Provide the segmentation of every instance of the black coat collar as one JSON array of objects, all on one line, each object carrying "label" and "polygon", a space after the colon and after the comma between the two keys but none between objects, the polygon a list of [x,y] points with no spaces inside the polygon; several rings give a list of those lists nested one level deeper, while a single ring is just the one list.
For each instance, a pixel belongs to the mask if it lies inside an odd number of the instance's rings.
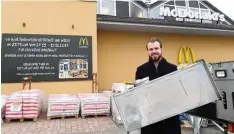
[{"label": "black coat collar", "polygon": [[[167,60],[163,57],[162,57],[158,64],[158,66],[164,64],[168,63],[167,62]],[[153,61],[149,59],[149,63],[151,64],[155,64],[154,63]]]},{"label": "black coat collar", "polygon": [[159,61],[157,69],[155,66],[153,61],[149,60],[148,65],[149,65],[148,68],[149,66],[148,71],[149,79],[152,80],[159,77],[164,75],[165,74],[165,70],[167,66],[166,67],[167,62],[165,58],[161,57],[163,58]]}]

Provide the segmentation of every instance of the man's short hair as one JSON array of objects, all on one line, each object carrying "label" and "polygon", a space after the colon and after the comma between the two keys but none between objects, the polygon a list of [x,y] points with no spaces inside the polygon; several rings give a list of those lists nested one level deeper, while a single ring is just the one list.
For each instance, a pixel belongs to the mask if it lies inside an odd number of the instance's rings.
[{"label": "man's short hair", "polygon": [[150,38],[147,44],[146,43],[146,48],[148,51],[148,43],[154,43],[157,42],[160,44],[160,48],[162,48],[162,43],[159,39],[155,38],[151,38],[151,40]]}]

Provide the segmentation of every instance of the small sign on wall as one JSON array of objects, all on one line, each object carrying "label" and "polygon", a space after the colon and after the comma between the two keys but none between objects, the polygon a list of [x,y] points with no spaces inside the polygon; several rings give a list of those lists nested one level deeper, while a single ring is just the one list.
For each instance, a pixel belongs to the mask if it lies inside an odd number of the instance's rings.
[{"label": "small sign on wall", "polygon": [[2,65],[1,69],[2,73],[2,83],[21,82],[23,77],[32,76],[32,81],[51,81],[84,80],[88,80],[92,79],[92,36],[86,36],[64,35],[52,35],[30,34],[16,34],[2,33],[2,57],[1,59]]}]

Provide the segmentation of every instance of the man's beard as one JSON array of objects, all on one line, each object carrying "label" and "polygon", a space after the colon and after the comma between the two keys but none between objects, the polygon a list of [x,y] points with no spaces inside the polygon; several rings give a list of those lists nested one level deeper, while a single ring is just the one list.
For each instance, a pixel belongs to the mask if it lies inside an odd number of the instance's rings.
[{"label": "man's beard", "polygon": [[158,56],[156,59],[154,59],[150,56],[149,55],[149,60],[153,62],[157,62],[161,59],[162,55],[161,54],[159,55]]}]

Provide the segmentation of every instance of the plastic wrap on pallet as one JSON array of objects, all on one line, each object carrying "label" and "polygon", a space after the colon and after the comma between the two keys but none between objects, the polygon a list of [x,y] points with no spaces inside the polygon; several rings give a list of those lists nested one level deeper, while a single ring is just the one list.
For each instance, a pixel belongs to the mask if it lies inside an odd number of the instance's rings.
[{"label": "plastic wrap on pallet", "polygon": [[72,116],[77,115],[79,114],[80,102],[78,97],[74,94],[50,94],[48,100],[48,106],[47,117],[66,116]]},{"label": "plastic wrap on pallet", "polygon": [[106,90],[108,91],[103,91],[103,95],[104,95],[109,98],[111,97],[112,93],[112,91]]},{"label": "plastic wrap on pallet", "polygon": [[[1,94],[1,117],[4,117],[5,115],[6,106],[6,102],[9,97],[8,95]],[[3,121],[1,118],[1,123],[3,123]]]},{"label": "plastic wrap on pallet", "polygon": [[78,94],[78,96],[81,102],[81,114],[82,116],[93,115],[101,115],[110,114],[110,101],[109,101],[110,99],[101,93],[84,93],[82,94]]},{"label": "plastic wrap on pallet", "polygon": [[132,84],[118,83],[113,83],[112,86],[112,90],[111,88],[112,92],[117,93],[121,93],[125,92],[130,89],[134,87],[134,85]]},{"label": "plastic wrap on pallet", "polygon": [[104,96],[108,97],[110,106],[111,108],[111,101],[112,91],[108,90],[106,91],[104,91],[102,92]]},{"label": "plastic wrap on pallet", "polygon": [[37,118],[41,110],[43,103],[43,98],[42,100],[43,94],[43,93],[41,90],[33,89],[30,90],[24,90],[15,92],[11,94],[6,102],[6,113],[5,115],[6,119],[12,119],[29,118]]},{"label": "plastic wrap on pallet", "polygon": [[117,93],[121,93],[126,91],[126,84],[124,83],[112,83],[112,92]]},{"label": "plastic wrap on pallet", "polygon": [[1,112],[2,118],[5,114],[5,110],[6,102],[9,97],[10,96],[2,94],[1,97]]}]

